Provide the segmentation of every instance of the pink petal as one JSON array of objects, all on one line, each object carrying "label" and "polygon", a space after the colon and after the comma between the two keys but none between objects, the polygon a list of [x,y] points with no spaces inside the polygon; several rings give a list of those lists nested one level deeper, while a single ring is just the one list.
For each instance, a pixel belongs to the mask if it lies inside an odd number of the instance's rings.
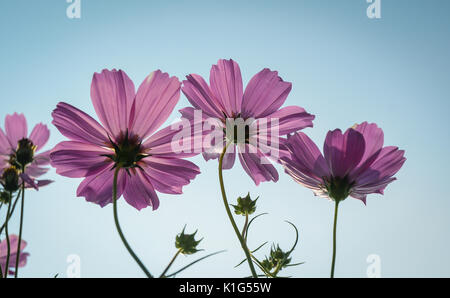
[{"label": "pink petal", "polygon": [[244,146],[240,145],[239,152],[239,158],[242,165],[246,173],[252,178],[256,185],[259,185],[260,182],[271,181],[277,182],[279,177],[277,171],[272,164],[268,163],[267,158],[264,164],[262,162],[265,158],[263,154],[258,150],[258,153],[250,153],[249,144]]},{"label": "pink petal", "polygon": [[68,104],[60,102],[52,113],[53,119],[53,123],[63,135],[72,140],[82,142],[95,144],[100,146],[104,146],[110,143],[106,131],[100,124],[87,114],[76,108]]},{"label": "pink petal", "polygon": [[39,154],[35,155],[32,164],[34,166],[45,166],[50,164],[50,156],[51,150],[46,150],[48,151],[42,152]]},{"label": "pink petal", "polygon": [[[202,136],[201,125],[197,127],[187,122],[183,124],[190,125],[186,129],[190,129],[185,132],[181,122],[179,122],[170,126],[163,128],[151,136],[144,142],[143,147],[146,151],[148,153],[152,155],[164,156],[169,157],[169,156],[176,157],[191,157],[200,153],[202,149],[203,135]],[[194,132],[194,129],[198,129],[198,132]]]},{"label": "pink petal", "polygon": [[124,71],[115,69],[111,71],[105,69],[100,73],[96,73],[94,74],[91,86],[91,97],[94,107],[99,118],[103,125],[106,127],[113,138],[117,138],[121,133],[125,133],[128,127],[130,113],[135,95],[135,88],[133,83]]},{"label": "pink petal", "polygon": [[0,129],[0,155],[7,155],[11,154],[12,150],[11,145],[7,137],[1,128]]},{"label": "pink petal", "polygon": [[327,162],[333,176],[343,178],[353,170],[360,162],[365,150],[365,143],[364,138],[360,133],[353,129],[349,129],[343,135],[340,129],[336,129],[336,130],[328,132],[324,145],[324,157]]},{"label": "pink petal", "polygon": [[18,141],[24,138],[27,138],[27,122],[25,116],[22,114],[15,113],[12,115],[7,115],[5,119],[5,127],[6,135],[8,139],[12,149],[16,149],[17,147]]},{"label": "pink petal", "polygon": [[36,147],[36,151],[39,151],[47,142],[49,138],[50,134],[50,132],[46,125],[39,123],[33,129],[29,137],[29,138],[33,143]]},{"label": "pink petal", "polygon": [[166,158],[151,156],[144,160],[145,165],[143,167],[151,183],[157,191],[170,194],[182,194],[182,187],[190,183],[200,172],[199,168],[192,162],[176,158]]},{"label": "pink petal", "polygon": [[131,131],[142,139],[144,139],[158,129],[168,118],[180,98],[180,91],[181,85],[177,77],[171,77],[166,73],[157,70],[148,76],[139,87],[136,97],[135,104],[135,116],[131,124],[130,122]]},{"label": "pink petal", "polygon": [[322,177],[329,177],[331,174],[329,168],[324,158],[316,144],[305,134],[300,132],[294,135],[289,137],[287,147],[292,156],[289,158],[282,158],[284,165],[290,165],[295,168],[300,172],[318,182],[322,184]]},{"label": "pink petal", "polygon": [[26,167],[26,174],[34,178],[37,178],[45,174],[49,171],[49,168],[46,168],[35,165],[32,164],[32,165]]},{"label": "pink petal", "polygon": [[113,154],[113,151],[94,145],[78,142],[70,141],[66,141],[58,144],[52,151],[50,155],[51,161],[51,165],[56,168],[56,173],[60,175],[72,178],[77,178],[86,177],[97,174],[104,171],[104,170],[113,166],[113,162],[107,157],[101,155]]},{"label": "pink petal", "polygon": [[[114,170],[107,168],[99,173],[95,175],[90,176],[84,179],[79,186],[77,190],[77,197],[85,197],[86,201],[94,203],[99,205],[103,207],[112,202],[112,190],[113,186]],[[127,183],[127,175],[125,170],[121,170],[118,177],[117,188],[117,199],[119,199],[123,193]]]},{"label": "pink petal", "polygon": [[218,101],[213,94],[211,90],[205,80],[200,76],[195,74],[191,74],[186,77],[188,79],[183,81],[183,85],[182,90],[185,95],[189,101],[196,109],[201,110],[210,117],[213,117],[221,119],[225,117],[224,116],[225,108]]},{"label": "pink petal", "polygon": [[265,117],[277,111],[284,103],[292,88],[292,84],[284,81],[278,76],[278,72],[267,69],[264,69],[254,76],[250,81],[247,86],[243,96],[242,109],[242,115],[245,119],[249,117],[258,118]]},{"label": "pink petal", "polygon": [[370,167],[371,164],[375,161],[379,154],[383,146],[384,140],[384,134],[382,130],[375,124],[370,124],[366,122],[356,126],[355,129],[363,135],[365,142],[365,149],[364,154],[360,162],[356,168],[350,173],[350,179],[353,180]]},{"label": "pink petal", "polygon": [[[274,128],[278,129],[278,135],[283,136],[298,131],[307,127],[313,127],[313,122],[315,116],[308,113],[302,108],[297,106],[289,106],[281,109],[268,116],[268,127],[274,129]],[[277,127],[273,127],[274,123],[277,123],[272,119],[277,119],[278,123]]]},{"label": "pink petal", "polygon": [[32,178],[26,173],[22,173],[21,172],[20,177],[25,183],[25,187],[28,188],[35,188],[33,189],[37,190],[39,189],[36,183],[33,178]]},{"label": "pink petal", "polygon": [[126,188],[124,192],[124,197],[127,202],[132,206],[139,210],[151,206],[155,211],[159,206],[159,200],[154,188],[146,174],[144,174],[142,170],[138,169],[130,169],[131,177],[129,177]]},{"label": "pink petal", "polygon": [[239,66],[234,60],[224,60],[222,59],[218,61],[217,65],[213,65],[210,72],[210,85],[213,93],[224,109],[224,111],[228,117],[233,117],[237,115],[241,112],[241,108],[243,95],[243,86],[241,74]]},{"label": "pink petal", "polygon": [[400,169],[403,165],[406,160],[404,156],[404,151],[392,146],[388,146],[383,148],[374,163],[364,172],[356,178],[356,182],[357,186],[361,186],[369,187],[375,185],[384,184],[385,180],[395,175]]}]

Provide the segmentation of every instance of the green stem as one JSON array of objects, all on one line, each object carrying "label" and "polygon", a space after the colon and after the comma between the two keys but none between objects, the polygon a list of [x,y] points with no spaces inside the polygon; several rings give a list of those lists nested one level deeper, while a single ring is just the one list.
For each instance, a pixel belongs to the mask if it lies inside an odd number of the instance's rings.
[{"label": "green stem", "polygon": [[[20,221],[19,232],[18,245],[17,252],[14,277],[17,278],[18,276],[19,264],[20,260],[21,248],[21,244],[23,227],[24,209],[25,188],[25,182],[22,178],[21,201]],[[25,173],[25,167],[22,167],[22,173]]]},{"label": "green stem", "polygon": [[122,241],[124,245],[132,257],[136,262],[148,278],[152,278],[153,277],[144,265],[133,251],[125,238],[120,226],[118,218],[117,207],[117,182],[119,170],[122,169],[118,166],[117,166],[114,173],[113,188],[113,198],[112,196],[113,203],[113,207],[114,219],[117,230]]},{"label": "green stem", "polygon": [[248,224],[249,216],[247,212],[245,215],[245,221],[243,229],[241,235],[242,233],[242,237],[243,237],[245,242],[247,242],[247,237],[246,232]]},{"label": "green stem", "polygon": [[331,269],[331,273],[330,277],[333,278],[334,278],[335,265],[336,253],[336,233],[337,223],[338,211],[339,201],[336,201],[335,206],[334,224],[333,231],[333,252]]},{"label": "green stem", "polygon": [[181,252],[181,249],[179,249],[169,263],[163,272],[160,276],[159,278],[164,278],[166,274],[170,268],[173,264],[174,262]]},{"label": "green stem", "polygon": [[235,232],[240,242],[245,254],[252,274],[253,278],[258,278],[257,274],[254,267],[249,250],[240,232],[232,215],[226,195],[223,178],[223,168],[222,170],[224,156],[226,152],[228,145],[228,143],[223,150],[220,156],[219,161],[219,179],[220,185],[223,201],[227,214]]},{"label": "green stem", "polygon": [[[7,216],[7,220],[11,220],[9,219],[11,218],[13,213],[14,213],[16,206],[20,198],[21,191],[20,190],[13,205],[11,210]],[[6,223],[6,221],[0,228],[0,234],[2,233],[5,227]]]},{"label": "green stem", "polygon": [[[7,256],[5,268],[5,274],[4,278],[6,279],[8,275],[8,271],[11,251],[11,247],[10,243],[8,227],[8,217],[5,223],[5,231],[7,243]],[[8,204],[8,207],[7,214],[9,214],[11,207],[11,200]],[[12,191],[10,194],[12,198]]]}]

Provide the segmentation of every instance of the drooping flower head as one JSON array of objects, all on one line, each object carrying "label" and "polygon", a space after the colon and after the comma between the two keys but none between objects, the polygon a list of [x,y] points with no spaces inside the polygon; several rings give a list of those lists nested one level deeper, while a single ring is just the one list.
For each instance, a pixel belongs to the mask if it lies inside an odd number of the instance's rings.
[{"label": "drooping flower head", "polygon": [[[9,270],[15,268],[17,256],[18,241],[18,236],[14,235],[9,235],[10,245],[10,256],[8,268],[8,274],[13,275],[15,271]],[[0,241],[0,264],[2,271],[1,271],[4,275],[6,271],[7,255],[8,250],[7,247],[7,242],[5,238],[3,241]],[[23,267],[26,265],[29,254],[22,251],[28,246],[26,241],[22,240],[21,243],[19,267]]]},{"label": "drooping flower head", "polygon": [[82,111],[66,103],[59,103],[53,113],[53,123],[63,135],[71,140],[59,143],[50,154],[52,165],[60,175],[73,178],[85,178],[78,187],[77,196],[85,197],[87,201],[96,203],[103,207],[112,202],[113,168],[120,167],[117,192],[118,198],[123,194],[126,201],[138,210],[150,206],[157,210],[160,202],[155,191],[171,194],[182,194],[182,186],[189,184],[199,172],[199,168],[194,164],[181,158],[194,155],[187,153],[176,153],[172,150],[171,141],[177,131],[169,127],[156,131],[168,118],[180,98],[180,83],[178,79],[158,70],[152,73],[145,79],[136,92],[133,83],[123,70],[104,70],[94,74],[91,87],[91,97],[93,105],[102,125]]},{"label": "drooping flower head", "polygon": [[[257,185],[263,181],[278,181],[278,174],[275,168],[267,159],[277,160],[281,153],[284,140],[281,136],[312,126],[313,115],[306,113],[304,109],[296,106],[290,106],[281,108],[290,92],[292,87],[291,83],[282,80],[276,71],[264,69],[255,75],[249,82],[244,91],[240,68],[234,60],[219,60],[217,64],[211,67],[209,86],[201,76],[194,74],[187,75],[187,80],[183,81],[183,92],[193,106],[181,110],[183,117],[195,122],[195,111],[201,110],[205,121],[211,118],[218,119],[219,131],[224,131],[223,139],[213,145],[219,145],[223,147],[222,143],[231,143],[228,147],[224,158],[223,169],[229,169],[233,167],[236,156],[236,146],[238,149],[239,159],[244,169]],[[207,151],[202,154],[206,160],[218,158],[221,153],[220,151]],[[242,132],[237,131],[239,120],[246,124],[241,128]]]},{"label": "drooping flower head", "polygon": [[23,167],[26,171],[19,176],[25,181],[27,187],[32,187],[36,188],[47,185],[53,181],[50,180],[40,180],[36,179],[43,175],[49,170],[48,166],[50,162],[49,156],[50,151],[38,153],[44,147],[48,140],[50,133],[46,125],[40,123],[35,126],[29,136],[26,118],[23,114],[14,113],[13,115],[7,115],[5,119],[5,132],[0,127],[0,173],[3,173],[6,168],[14,167],[22,172]]},{"label": "drooping flower head", "polygon": [[324,156],[313,141],[305,134],[301,132],[289,137],[287,147],[292,157],[283,157],[281,161],[285,168],[286,173],[293,177],[295,181],[312,190],[316,195],[329,198],[336,201],[341,201],[349,196],[362,200],[365,204],[367,195],[374,193],[383,194],[388,184],[396,180],[394,176],[400,169],[405,161],[404,151],[392,146],[384,146],[384,133],[377,125],[365,122],[348,129],[344,134],[338,129],[328,132],[324,145]]}]

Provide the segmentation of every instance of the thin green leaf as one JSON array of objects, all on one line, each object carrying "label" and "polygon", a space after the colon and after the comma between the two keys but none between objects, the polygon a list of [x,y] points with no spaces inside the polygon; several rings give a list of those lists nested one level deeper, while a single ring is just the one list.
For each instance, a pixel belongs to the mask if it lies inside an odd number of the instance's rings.
[{"label": "thin green leaf", "polygon": [[245,240],[247,240],[248,232],[250,226],[253,222],[256,219],[261,216],[269,214],[267,213],[263,213],[261,214],[260,214],[252,218],[249,222],[246,229],[245,234]]},{"label": "thin green leaf", "polygon": [[292,223],[288,221],[285,221],[289,224],[294,228],[296,233],[296,237],[295,242],[292,248],[288,253],[289,256],[294,250],[298,243],[299,235],[297,227]]},{"label": "thin green leaf", "polygon": [[227,250],[220,250],[222,251],[215,252],[198,259],[189,264],[185,266],[179,270],[171,274],[166,276],[167,278],[175,276],[186,269],[195,264],[209,257],[225,252]]}]

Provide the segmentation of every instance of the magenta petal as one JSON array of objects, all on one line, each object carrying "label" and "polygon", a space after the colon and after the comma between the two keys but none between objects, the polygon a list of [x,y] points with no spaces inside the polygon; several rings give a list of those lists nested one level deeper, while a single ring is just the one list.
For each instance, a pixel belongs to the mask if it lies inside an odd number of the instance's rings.
[{"label": "magenta petal", "polygon": [[52,166],[56,168],[56,172],[60,175],[73,178],[78,178],[85,177],[97,174],[101,172],[106,168],[110,168],[114,165],[109,158],[101,155],[113,154],[113,151],[97,146],[79,142],[69,141],[58,143],[52,151],[50,155]]},{"label": "magenta petal", "polygon": [[46,179],[44,180],[37,180],[37,187],[40,188],[48,185],[54,182],[55,181],[51,180]]},{"label": "magenta petal", "polygon": [[375,161],[370,167],[358,177],[356,178],[356,182],[357,186],[363,186],[367,187],[375,185],[384,184],[386,180],[390,178],[396,174],[400,169],[403,165],[406,160],[404,156],[404,151],[397,148],[397,147],[390,146],[383,148]]},{"label": "magenta petal", "polygon": [[308,113],[302,108],[297,106],[289,106],[281,109],[268,116],[269,120],[268,125],[270,127],[274,125],[274,119],[278,120],[278,126],[271,128],[274,129],[278,129],[278,135],[283,136],[298,131],[307,127],[313,127],[313,122],[315,116]]},{"label": "magenta petal", "polygon": [[124,197],[127,202],[132,206],[139,210],[140,210],[149,206],[152,206],[153,210],[156,210],[159,206],[159,200],[154,188],[146,174],[142,170],[138,169],[131,169],[131,177],[129,177],[126,188],[124,192]]},{"label": "magenta petal", "polygon": [[8,139],[6,135],[0,127],[0,155],[7,155],[11,154],[12,149]]},{"label": "magenta petal", "polygon": [[158,129],[168,118],[180,98],[180,91],[181,85],[177,77],[171,77],[166,73],[157,70],[149,75],[142,83],[137,91],[135,103],[135,116],[131,124],[130,122],[131,131],[142,139],[144,139]]},{"label": "magenta petal", "polygon": [[122,131],[122,133],[126,132],[129,120],[128,117],[130,113],[135,95],[135,88],[133,83],[124,71],[120,70],[119,71],[115,70],[110,71],[105,69],[100,73],[95,73],[92,80],[91,89],[91,97],[94,107],[99,118],[102,123],[108,130],[112,137],[118,137]]},{"label": "magenta petal", "polygon": [[46,125],[39,123],[33,129],[29,137],[29,138],[33,143],[36,147],[36,151],[39,151],[47,142],[49,138],[50,134],[50,132]]},{"label": "magenta petal", "polygon": [[278,72],[268,69],[264,69],[251,79],[246,88],[243,96],[242,111],[242,116],[245,118],[249,117],[258,118],[265,117],[275,112],[282,106],[290,92],[292,87],[292,83],[285,82],[278,76]]},{"label": "magenta petal", "polygon": [[16,149],[19,140],[24,139],[22,138],[27,138],[27,131],[28,133],[26,117],[22,114],[15,113],[12,115],[7,115],[5,119],[5,127],[6,135],[12,148]]},{"label": "magenta petal", "polygon": [[292,164],[297,168],[303,173],[313,178],[318,181],[322,181],[322,177],[329,177],[331,173],[325,159],[317,146],[306,134],[301,132],[289,137],[287,146],[291,154],[291,158],[284,158],[283,160],[290,164]]},{"label": "magenta petal", "polygon": [[35,166],[45,166],[50,164],[50,156],[51,150],[47,150],[47,151],[42,152],[34,156],[34,159],[32,165]]},{"label": "magenta petal", "polygon": [[217,65],[213,65],[210,72],[210,83],[211,89],[216,98],[220,103],[228,117],[232,117],[237,115],[240,113],[241,109],[243,94],[243,86],[241,74],[239,66],[234,60],[224,60],[222,59],[218,61]]},{"label": "magenta petal", "polygon": [[174,194],[182,194],[182,187],[190,183],[200,172],[199,168],[194,163],[182,159],[172,158],[165,158],[152,156],[145,159],[145,167],[143,167],[151,183],[155,189],[163,193]]},{"label": "magenta petal", "polygon": [[236,156],[236,150],[237,150],[236,146],[232,145],[231,145],[229,146],[228,146],[227,150],[224,156],[223,161],[222,167],[224,170],[231,169],[233,166],[235,162]]},{"label": "magenta petal", "polygon": [[182,90],[185,95],[189,101],[196,109],[201,110],[210,117],[213,117],[221,119],[224,118],[223,111],[225,111],[224,107],[218,102],[205,80],[200,76],[195,74],[191,74],[186,77],[188,79],[183,81],[183,85]]},{"label": "magenta petal", "polygon": [[[98,174],[90,176],[84,179],[79,186],[77,190],[77,197],[85,197],[86,201],[90,202],[95,203],[103,207],[112,202],[112,190],[113,186],[114,170],[107,168],[104,171]],[[125,170],[121,170],[118,176],[117,191],[117,199],[119,199],[123,192],[127,183],[127,175]]]},{"label": "magenta petal", "polygon": [[24,183],[25,181],[25,186],[28,188],[32,187],[33,188],[37,190],[38,190],[38,186],[34,180],[26,173],[21,173],[20,176],[21,180],[22,179]]},{"label": "magenta petal", "polygon": [[372,163],[376,160],[383,146],[384,140],[384,134],[382,130],[375,124],[370,124],[366,122],[356,126],[355,129],[363,135],[365,142],[365,149],[364,154],[360,162],[356,168],[350,173],[350,180],[353,180],[370,167]]},{"label": "magenta petal", "polygon": [[[242,165],[247,174],[252,178],[256,185],[259,185],[260,182],[271,181],[278,182],[278,173],[274,166],[270,163],[268,161],[261,152],[255,153],[250,153],[249,144],[244,146],[240,145],[239,152],[239,158]],[[265,163],[261,162],[265,159]]]},{"label": "magenta petal", "polygon": [[324,145],[324,155],[333,176],[343,178],[359,164],[364,153],[365,145],[364,137],[360,133],[353,129],[348,129],[343,135],[340,129],[336,129],[336,130],[328,132]]},{"label": "magenta petal", "polygon": [[108,136],[105,130],[98,122],[88,115],[80,110],[68,104],[60,102],[52,113],[53,119],[53,123],[63,135],[74,141],[85,142],[103,146],[109,142]]},{"label": "magenta petal", "polygon": [[35,165],[31,165],[26,167],[26,174],[34,178],[37,178],[45,174],[49,171],[49,168],[47,167],[42,167]]}]

